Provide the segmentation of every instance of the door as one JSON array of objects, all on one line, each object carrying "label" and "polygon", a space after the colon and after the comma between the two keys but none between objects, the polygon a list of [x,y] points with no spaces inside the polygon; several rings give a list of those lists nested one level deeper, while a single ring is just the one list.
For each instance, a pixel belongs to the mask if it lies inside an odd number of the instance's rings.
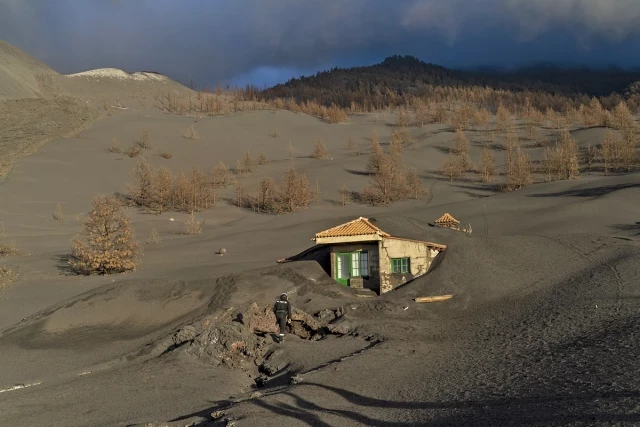
[{"label": "door", "polygon": [[336,253],[336,267],[335,278],[337,282],[343,285],[347,286],[349,283],[349,279],[351,276],[351,253]]}]

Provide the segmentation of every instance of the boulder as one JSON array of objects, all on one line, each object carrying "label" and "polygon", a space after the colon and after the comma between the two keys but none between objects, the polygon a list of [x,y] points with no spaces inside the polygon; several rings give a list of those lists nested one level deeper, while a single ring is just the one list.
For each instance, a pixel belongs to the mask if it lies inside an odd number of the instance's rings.
[{"label": "boulder", "polygon": [[342,318],[341,320],[331,324],[327,325],[327,329],[333,334],[342,335],[347,335],[353,332],[355,328],[351,322]]},{"label": "boulder", "polygon": [[254,302],[246,311],[241,314],[242,323],[255,333],[277,333],[279,329],[278,330],[277,320],[271,306],[264,306],[261,308]]},{"label": "boulder", "polygon": [[178,346],[186,342],[191,341],[197,336],[197,331],[195,327],[191,325],[187,325],[176,332],[173,337],[173,341],[176,346]]},{"label": "boulder", "polygon": [[250,331],[243,325],[236,322],[230,323],[223,323],[205,331],[196,337],[190,345],[187,352],[199,358],[205,358],[211,363],[217,366],[223,364],[233,368],[237,368],[245,366],[245,362],[251,361],[261,357],[264,352],[264,345],[259,341],[257,336]]}]

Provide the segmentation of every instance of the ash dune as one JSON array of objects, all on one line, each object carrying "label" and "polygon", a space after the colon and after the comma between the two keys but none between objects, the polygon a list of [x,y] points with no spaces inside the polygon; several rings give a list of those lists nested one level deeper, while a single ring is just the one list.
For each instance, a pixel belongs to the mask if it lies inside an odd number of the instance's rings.
[{"label": "ash dune", "polygon": [[2,79],[0,79],[0,100],[30,98],[37,98],[46,95],[48,91],[41,82],[43,79],[52,78],[59,75],[57,72],[25,53],[3,41],[0,41],[0,71],[2,74]]},{"label": "ash dune", "polygon": [[[637,379],[640,330],[638,315],[640,236],[639,220],[640,172],[628,169],[605,175],[600,164],[582,168],[582,179],[544,181],[544,172],[535,171],[536,183],[505,193],[497,187],[505,178],[503,138],[478,129],[465,131],[470,161],[478,163],[491,143],[499,181],[483,184],[472,172],[451,181],[439,171],[457,134],[446,122],[406,128],[416,146],[403,149],[403,164],[415,168],[429,194],[374,207],[356,200],[342,206],[340,187],[358,193],[371,181],[367,171],[373,129],[385,150],[391,150],[398,113],[384,112],[351,114],[346,123],[330,124],[319,115],[288,111],[257,100],[239,101],[231,94],[197,93],[157,73],[101,69],[62,76],[8,46],[2,45],[0,77],[0,114],[13,120],[0,136],[0,148],[7,174],[0,191],[0,219],[7,239],[23,252],[0,260],[0,267],[10,267],[19,276],[0,292],[0,425],[50,425],[290,426],[327,425],[638,425],[640,386]],[[209,173],[221,160],[233,170],[246,152],[269,159],[249,173],[233,175],[252,195],[263,178],[279,178],[291,164],[321,190],[312,204],[291,214],[268,214],[235,205],[238,190],[232,185],[218,191],[216,205],[193,215],[203,221],[201,234],[185,235],[189,212],[170,209],[158,214],[133,205],[127,208],[136,239],[144,246],[142,261],[134,273],[79,277],[68,270],[70,239],[82,229],[77,217],[86,215],[95,193],[129,195],[133,169],[143,157],[154,172],[165,166],[175,174],[198,167]],[[275,262],[310,248],[315,233],[362,216],[393,236],[447,244],[428,273],[383,295],[338,285],[315,261]],[[265,311],[281,292],[288,292],[297,313],[284,344],[272,342],[274,322]],[[601,143],[611,128],[570,124],[568,128],[581,152]],[[540,142],[519,145],[537,166],[547,157],[546,146],[560,135],[552,126],[539,126]],[[471,234],[431,226],[445,211],[474,228]],[[453,294],[445,303],[417,304],[414,297]],[[146,128],[150,143],[132,158],[125,151],[137,147]],[[325,160],[311,157],[318,138],[330,153]],[[360,155],[345,146],[349,137],[362,148]],[[513,124],[523,137],[526,123],[517,119]],[[189,129],[196,130],[198,138],[187,138]]]},{"label": "ash dune", "polygon": [[88,127],[103,114],[99,110],[104,109],[134,98],[144,105],[145,101],[149,103],[161,93],[186,92],[191,91],[182,85],[156,73],[143,72],[130,74],[114,69],[89,71],[67,76],[58,73],[25,53],[5,42],[0,40],[0,115],[3,119],[3,125],[0,129],[0,147],[2,154],[0,161],[0,177],[5,177],[16,160],[36,152],[48,141],[55,138],[69,137]]}]

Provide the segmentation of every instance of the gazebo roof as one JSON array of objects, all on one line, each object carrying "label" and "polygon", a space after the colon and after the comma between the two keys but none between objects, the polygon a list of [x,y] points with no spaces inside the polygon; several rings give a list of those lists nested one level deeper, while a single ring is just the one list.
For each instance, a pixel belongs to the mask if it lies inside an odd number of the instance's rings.
[{"label": "gazebo roof", "polygon": [[453,224],[451,223],[459,224],[459,221],[457,220],[452,216],[448,213],[445,213],[443,216],[436,220],[436,224]]}]

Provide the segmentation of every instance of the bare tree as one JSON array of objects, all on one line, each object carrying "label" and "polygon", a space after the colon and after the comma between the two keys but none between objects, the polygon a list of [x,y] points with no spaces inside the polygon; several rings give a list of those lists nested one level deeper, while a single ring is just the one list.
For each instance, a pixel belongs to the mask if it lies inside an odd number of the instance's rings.
[{"label": "bare tree", "polygon": [[552,149],[551,147],[546,147],[544,155],[543,165],[545,176],[545,181],[551,181],[557,176],[560,169],[560,161],[558,157],[558,153],[556,149]]},{"label": "bare tree", "polygon": [[581,105],[580,111],[583,124],[588,127],[595,126],[600,126],[604,125],[605,121],[605,113],[603,108],[599,100],[595,97],[593,97],[587,106]]},{"label": "bare tree", "polygon": [[352,202],[352,194],[351,192],[346,185],[344,185],[340,188],[339,192],[340,198],[340,202],[342,206],[346,206]]},{"label": "bare tree", "polygon": [[409,125],[407,114],[404,108],[400,107],[398,111],[396,122],[396,126],[399,127],[405,127]]},{"label": "bare tree", "polygon": [[451,115],[451,126],[453,130],[460,131],[464,131],[468,129],[470,120],[473,118],[474,112],[473,108],[467,104],[463,103],[458,110],[453,112]]},{"label": "bare tree", "polygon": [[430,111],[428,106],[418,97],[416,106],[415,113],[416,122],[420,124],[421,127],[424,127],[424,125],[430,123]]},{"label": "bare tree", "polygon": [[629,109],[628,106],[624,100],[621,100],[616,106],[612,114],[613,118],[613,122],[617,129],[621,130],[624,133],[630,133],[635,126],[635,121],[632,114]]},{"label": "bare tree", "polygon": [[173,190],[173,208],[182,211],[188,211],[189,188],[189,184],[188,180],[186,176],[181,169],[180,172],[175,176]]},{"label": "bare tree", "polygon": [[372,146],[377,143],[378,144],[379,144],[379,140],[377,132],[375,129],[373,129],[371,135],[371,144]]},{"label": "bare tree", "polygon": [[376,138],[372,138],[371,147],[371,153],[367,165],[367,172],[371,174],[376,174],[380,166],[381,160],[384,154],[382,149],[379,143]]},{"label": "bare tree", "polygon": [[356,148],[353,138],[350,136],[347,138],[346,147],[349,152],[353,152],[357,149]]},{"label": "bare tree", "polygon": [[447,111],[445,105],[441,103],[438,103],[435,108],[434,115],[434,121],[439,124],[442,124],[446,122],[448,117]]},{"label": "bare tree", "polygon": [[133,182],[130,186],[130,194],[133,201],[140,206],[148,208],[150,207],[153,196],[152,173],[152,169],[143,156],[137,163],[132,173],[133,177]]},{"label": "bare tree", "polygon": [[561,165],[560,163],[561,170],[559,171],[562,175],[564,179],[578,179],[580,175],[579,167],[577,142],[568,130],[562,130],[558,148],[560,153],[559,157],[561,160]]},{"label": "bare tree", "polygon": [[598,147],[596,146],[592,146],[590,142],[589,142],[587,147],[584,151],[584,162],[587,166],[588,170],[592,171],[592,166],[596,161],[598,157],[599,153]]},{"label": "bare tree", "polygon": [[235,189],[236,205],[240,207],[244,206],[245,196],[245,190],[242,181],[238,180],[236,183]]},{"label": "bare tree", "polygon": [[134,241],[134,236],[129,219],[123,211],[120,203],[114,195],[105,196],[99,195],[92,200],[92,208],[87,218],[82,220],[84,232],[73,239],[73,249],[69,263],[73,270],[82,274],[103,274],[120,273],[136,269],[141,253],[140,245]]},{"label": "bare tree", "polygon": [[389,204],[395,201],[411,198],[419,198],[425,191],[423,184],[416,170],[412,168],[407,170],[402,161],[402,145],[396,140],[395,145],[388,154],[382,153],[376,154],[377,169],[371,175],[369,184],[361,193],[361,199],[366,201],[373,205],[384,205]]},{"label": "bare tree", "polygon": [[513,166],[510,173],[507,176],[507,190],[516,190],[533,182],[532,177],[532,164],[529,156],[522,152],[520,148],[518,147],[514,155]]},{"label": "bare tree", "polygon": [[455,179],[460,178],[464,173],[464,167],[462,159],[457,155],[452,152],[454,151],[450,149],[447,158],[443,162],[441,168],[443,175],[448,177],[451,183]]},{"label": "bare tree", "polygon": [[465,171],[471,168],[471,163],[468,155],[469,147],[469,142],[462,130],[457,130],[454,140],[455,147],[454,152],[459,156],[462,166]]},{"label": "bare tree", "polygon": [[287,149],[288,155],[288,159],[291,160],[295,157],[295,150],[290,140]]},{"label": "bare tree", "polygon": [[401,164],[403,159],[403,139],[401,135],[397,134],[392,135],[391,141],[389,147],[389,155],[391,160],[397,164]]},{"label": "bare tree", "polygon": [[280,213],[281,207],[278,202],[278,196],[275,181],[271,178],[264,178],[258,183],[256,199],[257,210],[270,213]]},{"label": "bare tree", "polygon": [[226,165],[221,161],[213,168],[211,175],[212,195],[213,198],[212,203],[215,205],[217,201],[217,195],[218,191],[222,189],[227,187],[231,182],[231,174],[228,169]]},{"label": "bare tree", "polygon": [[136,146],[132,146],[127,149],[123,152],[131,158],[135,158],[136,157],[141,153],[141,148],[140,148]]},{"label": "bare tree", "polygon": [[502,103],[500,103],[497,110],[496,115],[496,130],[499,132],[503,132],[507,130],[510,126],[511,116],[509,112]]},{"label": "bare tree", "polygon": [[347,115],[345,111],[334,103],[332,103],[330,107],[322,114],[322,118],[329,123],[333,124],[336,123],[340,123],[348,121]]},{"label": "bare tree", "polygon": [[307,207],[311,202],[313,198],[313,192],[309,184],[308,178],[303,174],[297,172],[293,166],[290,166],[281,179],[280,186],[280,194],[281,204],[285,212],[293,212],[302,207]]},{"label": "bare tree", "polygon": [[56,206],[56,208],[53,214],[52,213],[52,218],[57,221],[61,221],[63,218],[63,214],[61,206],[59,202],[58,202]]},{"label": "bare tree", "polygon": [[121,147],[117,139],[114,137],[112,140],[112,144],[109,148],[108,150],[113,153],[117,153],[116,154],[123,152],[122,151]]},{"label": "bare tree", "polygon": [[0,258],[16,255],[20,254],[20,252],[15,246],[12,242],[8,243],[4,241],[5,235],[5,231],[4,226],[0,221]]},{"label": "bare tree", "polygon": [[147,149],[151,149],[152,147],[151,138],[148,129],[147,130],[146,128],[141,131],[141,135],[140,139],[136,143],[140,148]]},{"label": "bare tree", "polygon": [[424,186],[424,184],[417,171],[415,168],[409,168],[406,172],[406,176],[405,180],[407,193],[409,193],[413,199],[419,199],[421,195],[427,193],[427,190]]},{"label": "bare tree", "polygon": [[153,181],[153,205],[157,212],[160,214],[166,210],[171,204],[173,181],[172,173],[168,168],[161,166],[156,172]]},{"label": "bare tree", "polygon": [[237,164],[237,168],[236,168],[238,173],[243,174],[250,173],[254,171],[254,166],[255,162],[248,151],[244,153],[242,160],[238,160]]},{"label": "bare tree", "polygon": [[506,137],[505,158],[505,163],[507,176],[513,174],[514,163],[516,156],[515,152],[518,144],[518,137],[517,133],[513,128],[509,127]]},{"label": "bare tree", "polygon": [[315,143],[314,148],[314,150],[311,156],[312,158],[319,159],[326,159],[328,156],[328,152],[321,138],[318,138]]},{"label": "bare tree", "polygon": [[202,230],[203,221],[196,218],[194,211],[191,212],[189,219],[185,222],[184,229],[184,234],[189,235],[194,235],[201,234]]},{"label": "bare tree", "polygon": [[183,136],[187,139],[196,140],[194,139],[199,139],[199,135],[197,131],[195,129],[193,124],[183,132]]},{"label": "bare tree", "polygon": [[207,175],[199,167],[193,167],[188,176],[188,210],[191,212],[209,208],[212,199],[211,194],[211,189]]},{"label": "bare tree", "polygon": [[397,163],[391,159],[391,157],[383,154],[380,158],[377,171],[372,175],[370,184],[363,192],[372,204],[387,204],[392,202],[395,198],[396,188],[405,184],[400,182],[400,176]]},{"label": "bare tree", "polygon": [[497,173],[497,169],[493,155],[487,144],[484,144],[481,158],[479,166],[479,170],[481,177],[482,182],[487,183],[491,182],[494,178]]},{"label": "bare tree", "polygon": [[266,155],[267,154],[261,153],[258,158],[257,160],[257,164],[260,165],[265,165],[269,163],[269,160]]},{"label": "bare tree", "polygon": [[490,118],[490,113],[484,108],[474,111],[473,118],[473,123],[479,133],[480,130],[486,127],[489,122]]}]

